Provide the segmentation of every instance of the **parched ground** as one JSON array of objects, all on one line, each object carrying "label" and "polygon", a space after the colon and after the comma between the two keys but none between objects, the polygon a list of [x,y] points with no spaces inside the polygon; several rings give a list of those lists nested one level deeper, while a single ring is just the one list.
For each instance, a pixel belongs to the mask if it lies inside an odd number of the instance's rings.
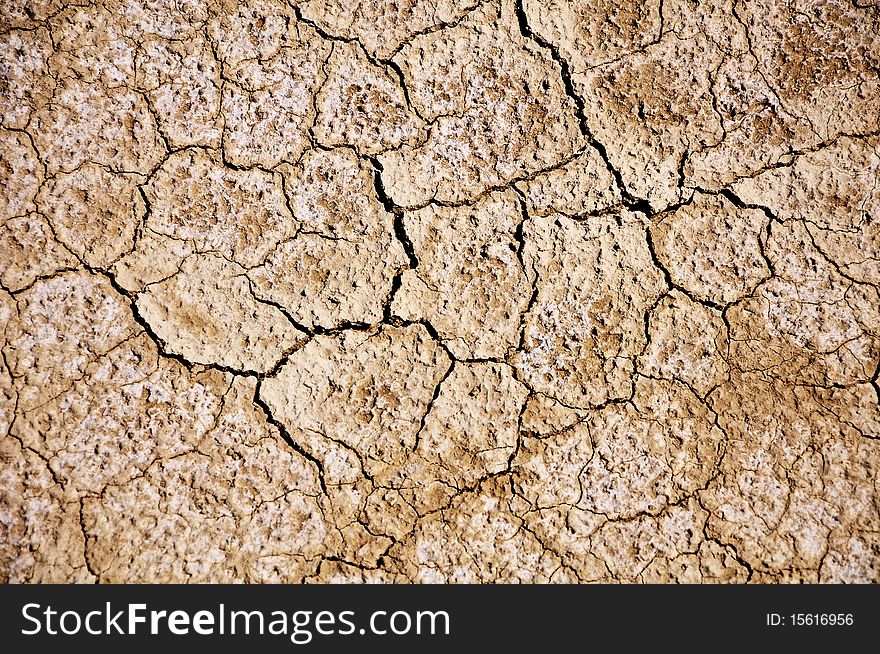
[{"label": "parched ground", "polygon": [[880,571],[880,6],[867,0],[251,0],[1,0],[0,22],[0,580],[11,582],[251,581],[528,582],[878,582]]}]

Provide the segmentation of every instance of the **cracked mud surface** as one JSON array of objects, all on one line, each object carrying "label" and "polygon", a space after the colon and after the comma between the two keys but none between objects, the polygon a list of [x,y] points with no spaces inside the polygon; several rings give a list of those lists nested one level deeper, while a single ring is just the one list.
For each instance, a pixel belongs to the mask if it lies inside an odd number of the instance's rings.
[{"label": "cracked mud surface", "polygon": [[247,581],[252,582],[880,582],[880,24],[877,3],[843,0],[600,1],[554,0],[269,0],[241,3],[194,0],[2,0],[0,30],[0,580],[11,582]]}]

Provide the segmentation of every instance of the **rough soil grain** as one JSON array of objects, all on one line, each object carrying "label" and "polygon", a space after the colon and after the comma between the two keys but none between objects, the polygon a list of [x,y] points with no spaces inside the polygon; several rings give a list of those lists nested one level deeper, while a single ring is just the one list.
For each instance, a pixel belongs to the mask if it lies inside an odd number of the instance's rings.
[{"label": "rough soil grain", "polygon": [[208,0],[2,0],[0,11],[0,580],[6,582],[880,582],[880,7],[846,0],[597,0],[271,0],[237,3]]}]

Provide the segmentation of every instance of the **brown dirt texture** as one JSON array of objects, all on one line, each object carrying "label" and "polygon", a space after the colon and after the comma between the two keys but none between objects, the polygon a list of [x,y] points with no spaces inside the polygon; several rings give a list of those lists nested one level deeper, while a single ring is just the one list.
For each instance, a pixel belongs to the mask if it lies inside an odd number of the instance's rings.
[{"label": "brown dirt texture", "polygon": [[869,0],[145,0],[0,0],[0,582],[879,582],[880,565],[880,5]]}]

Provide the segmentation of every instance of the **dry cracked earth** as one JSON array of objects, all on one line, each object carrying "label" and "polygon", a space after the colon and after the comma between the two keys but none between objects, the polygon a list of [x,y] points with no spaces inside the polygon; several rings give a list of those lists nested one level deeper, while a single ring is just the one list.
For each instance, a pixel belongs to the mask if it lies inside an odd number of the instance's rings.
[{"label": "dry cracked earth", "polygon": [[10,582],[591,582],[878,582],[880,573],[880,5],[862,0],[498,0],[258,0],[3,0],[0,4],[0,579]]}]

